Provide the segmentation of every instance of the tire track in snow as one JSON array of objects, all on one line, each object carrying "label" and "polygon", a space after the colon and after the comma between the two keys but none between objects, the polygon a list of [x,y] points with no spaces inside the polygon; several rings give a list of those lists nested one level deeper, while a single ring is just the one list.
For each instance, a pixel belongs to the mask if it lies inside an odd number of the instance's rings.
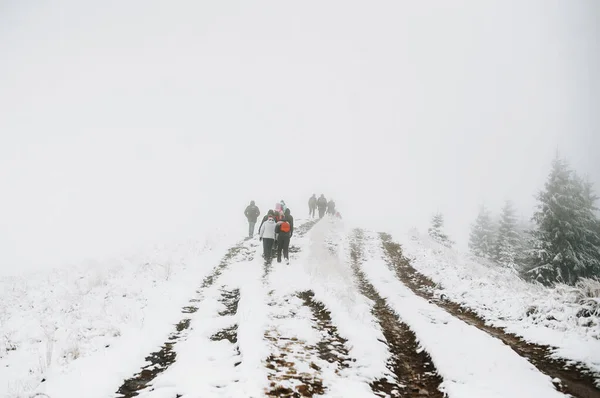
[{"label": "tire track in snow", "polygon": [[379,233],[388,265],[396,275],[401,282],[419,296],[426,299],[442,308],[452,315],[473,326],[499,339],[505,344],[512,348],[516,353],[525,358],[543,373],[551,377],[560,379],[561,383],[555,385],[558,391],[570,394],[578,398],[600,398],[600,390],[595,385],[594,373],[581,364],[575,369],[564,360],[552,358],[552,347],[540,345],[530,343],[515,335],[506,332],[501,328],[491,326],[486,324],[484,320],[471,310],[451,301],[438,299],[434,295],[435,283],[412,267],[408,259],[403,256],[401,245],[393,241],[390,235],[386,233]]},{"label": "tire track in snow", "polygon": [[[175,325],[175,331],[170,334],[167,340],[158,351],[149,354],[144,360],[149,363],[143,366],[140,371],[130,378],[124,381],[115,394],[120,398],[129,398],[138,396],[141,391],[149,386],[154,379],[176,361],[176,354],[174,350],[175,343],[185,339],[190,323],[191,317],[185,317]],[[198,309],[197,303],[202,301],[204,291],[212,286],[218,278],[233,262],[242,261],[251,261],[254,254],[251,243],[242,242],[228,250],[228,251],[216,268],[204,280],[199,290],[197,290],[197,296],[191,299],[189,305],[182,308],[182,313],[189,314],[196,312]],[[237,302],[235,302],[235,307],[237,310]]]},{"label": "tire track in snow", "polygon": [[[268,376],[270,387],[265,395],[275,397],[308,397],[324,394],[328,388],[324,385],[324,379],[330,378],[334,375],[339,375],[342,370],[349,367],[350,359],[345,345],[346,341],[338,334],[336,326],[332,322],[330,313],[321,302],[317,301],[313,292],[309,290],[284,296],[283,300],[277,300],[274,296],[275,291],[271,290],[269,294],[269,306],[273,308],[274,318],[282,322],[278,325],[272,324],[265,334],[265,339],[270,342],[272,354],[266,359],[266,366],[269,371]],[[318,335],[317,339],[310,344],[301,338],[288,332],[294,327],[284,328],[286,322],[300,321]],[[297,236],[304,236],[319,220],[315,220],[304,224],[296,230]],[[293,247],[297,250],[290,250],[290,254],[300,252],[299,248]],[[268,272],[265,272],[264,283],[268,283]]]},{"label": "tire track in snow", "polygon": [[[347,339],[342,338],[339,334],[337,328],[333,323],[330,312],[323,303],[315,299],[315,295],[312,289],[298,293],[298,297],[302,299],[305,305],[311,310],[313,323],[313,327],[321,333],[321,339],[317,344],[317,349],[320,359],[337,365],[336,374],[339,374],[341,370],[349,368],[351,363],[356,361],[349,356],[349,351],[346,345]],[[339,245],[331,239],[325,239],[325,245],[332,256],[337,256],[339,249]]]},{"label": "tire track in snow", "polygon": [[321,332],[322,336],[321,340],[317,344],[317,350],[319,357],[323,360],[337,365],[336,374],[338,374],[341,370],[349,367],[354,360],[350,358],[348,349],[346,346],[347,340],[343,338],[338,334],[337,327],[333,324],[330,311],[326,309],[324,304],[314,299],[314,292],[310,291],[305,291],[298,294],[298,297],[302,299],[305,306],[311,309],[315,328]]},{"label": "tire track in snow", "polygon": [[[323,381],[317,374],[321,369],[315,362],[318,358],[315,347],[309,345],[297,336],[289,337],[284,331],[280,330],[281,325],[272,324],[264,334],[264,339],[269,342],[271,354],[265,360],[265,365],[268,370],[269,389],[264,393],[270,397],[310,397],[323,394],[324,390]],[[274,290],[269,290],[268,297],[268,305],[272,310],[271,318],[276,318],[281,324],[297,320],[301,305],[297,297],[287,297],[282,300],[276,300],[274,296]],[[316,219],[303,224],[295,230],[295,236],[304,236],[320,220]],[[265,261],[263,277],[263,284],[268,285],[269,275],[273,266],[272,261]],[[290,258],[294,254],[300,252],[299,246],[290,245]]]},{"label": "tire track in snow", "polygon": [[[240,299],[240,289],[227,290],[224,286],[220,289],[221,293],[220,302],[225,306],[225,310],[218,312],[219,316],[229,316],[233,317],[237,314],[238,306]],[[236,352],[236,356],[240,358],[234,365],[236,367],[241,364],[241,359],[239,347],[236,344],[238,340],[238,322],[229,327],[219,330],[209,338],[213,341],[218,341],[227,340],[232,344],[236,345],[234,348]]]},{"label": "tire track in snow", "polygon": [[369,282],[361,269],[362,261],[362,243],[364,236],[362,230],[356,229],[353,234],[351,245],[352,268],[359,283],[359,290],[375,303],[371,311],[378,321],[382,330],[391,355],[387,365],[389,370],[395,375],[396,380],[380,379],[371,383],[372,390],[377,396],[390,397],[402,397],[400,396],[442,398],[443,394],[438,388],[442,382],[429,355],[419,347],[414,334],[398,317],[376,290],[373,285]]},{"label": "tire track in snow", "polygon": [[278,303],[273,299],[269,304],[274,310],[274,318],[278,320],[277,324],[273,324],[265,333],[265,338],[270,344],[271,355],[265,360],[268,371],[268,379],[271,385],[265,394],[270,397],[310,397],[323,394],[325,390],[320,372],[322,368],[319,364],[319,360],[316,347],[297,336],[290,336],[283,328],[294,330],[294,325],[305,324],[308,320],[306,314],[301,314],[303,305],[298,297],[291,296]]}]

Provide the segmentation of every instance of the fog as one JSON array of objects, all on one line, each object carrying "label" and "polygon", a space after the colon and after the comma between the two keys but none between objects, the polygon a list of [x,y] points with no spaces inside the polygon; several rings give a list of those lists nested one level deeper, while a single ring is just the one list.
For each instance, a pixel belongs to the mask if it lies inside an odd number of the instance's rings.
[{"label": "fog", "polygon": [[464,247],[470,225],[483,202],[497,212],[506,198],[516,202],[521,216],[528,218],[557,149],[600,188],[600,77],[600,6],[597,1],[440,1],[404,1],[253,2],[61,1],[35,5],[17,1],[0,2],[0,274],[63,265],[124,252],[151,243],[198,237],[207,229],[238,229],[245,233],[243,211],[249,200],[256,200],[263,213],[278,200],[285,199],[296,216],[306,215],[308,196],[322,193],[334,199],[347,223],[381,229],[426,228],[433,211],[445,213],[448,233]]}]

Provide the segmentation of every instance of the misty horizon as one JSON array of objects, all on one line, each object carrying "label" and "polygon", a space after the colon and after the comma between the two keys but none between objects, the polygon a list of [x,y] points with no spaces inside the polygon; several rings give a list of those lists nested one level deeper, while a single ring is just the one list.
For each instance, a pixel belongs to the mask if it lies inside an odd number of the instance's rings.
[{"label": "misty horizon", "polygon": [[535,195],[543,187],[557,152],[600,191],[600,89],[599,4],[591,0],[552,4],[542,1],[465,2],[425,4],[386,2],[366,5],[358,2],[284,4],[275,2],[210,4],[145,2],[86,4],[69,0],[35,7],[13,1],[0,4],[0,144],[0,274],[73,263],[133,250],[143,245],[192,238],[207,228],[238,228],[244,234],[244,207],[254,199],[263,214],[282,198],[299,218],[308,214],[307,200],[312,193],[334,199],[347,223],[399,233],[414,226],[425,232],[435,211],[444,213],[447,232],[463,249],[481,204],[497,215],[506,199],[515,203],[519,218],[530,220],[535,204]]}]

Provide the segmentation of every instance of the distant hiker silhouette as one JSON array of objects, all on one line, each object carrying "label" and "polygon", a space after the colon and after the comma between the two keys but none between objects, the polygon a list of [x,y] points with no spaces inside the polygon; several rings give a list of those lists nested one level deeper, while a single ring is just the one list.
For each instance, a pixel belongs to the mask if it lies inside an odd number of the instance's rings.
[{"label": "distant hiker silhouette", "polygon": [[327,206],[328,203],[326,197],[325,199],[324,194],[321,194],[321,195],[317,201],[317,205],[320,219],[324,217]]},{"label": "distant hiker silhouette", "polygon": [[316,194],[313,194],[309,199],[308,203],[309,209],[309,216],[313,218],[315,217],[315,213],[317,208],[317,201]]},{"label": "distant hiker silhouette", "polygon": [[244,213],[248,220],[249,226],[249,230],[248,237],[252,238],[254,233],[256,223],[258,218],[260,214],[260,212],[259,208],[255,205],[255,201],[251,201],[249,205],[245,209]]},{"label": "distant hiker silhouette", "polygon": [[335,203],[332,198],[330,200],[327,205],[327,214],[334,215],[336,211],[335,210]]}]

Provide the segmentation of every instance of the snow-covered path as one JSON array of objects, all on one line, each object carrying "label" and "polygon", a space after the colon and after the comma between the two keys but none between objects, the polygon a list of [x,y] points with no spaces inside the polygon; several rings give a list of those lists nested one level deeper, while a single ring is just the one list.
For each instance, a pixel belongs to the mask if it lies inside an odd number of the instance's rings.
[{"label": "snow-covered path", "polygon": [[423,349],[428,352],[443,379],[442,388],[451,397],[487,397],[491,398],[512,397],[561,397],[565,395],[556,391],[550,378],[540,372],[531,364],[497,339],[478,329],[452,316],[442,309],[415,294],[408,288],[395,278],[395,274],[388,267],[384,261],[383,250],[378,236],[371,234],[364,237],[359,230],[355,235],[355,239],[365,246],[362,250],[364,257],[363,269],[367,277],[403,321],[407,323],[416,335]]},{"label": "snow-covered path", "polygon": [[[183,306],[178,318],[171,316],[162,329],[165,342],[146,355],[146,362],[111,388],[112,395],[98,394],[94,396],[159,398],[232,397],[285,397],[316,396],[339,397],[407,397],[494,398],[506,397],[549,398],[566,396],[557,391],[550,378],[499,340],[479,329],[469,325],[415,293],[401,282],[387,260],[381,238],[375,233],[346,229],[341,221],[327,218],[317,223],[298,220],[297,231],[292,240],[291,264],[267,263],[261,258],[262,246],[257,238],[243,241],[232,247],[205,277],[192,299]],[[56,377],[45,391],[51,398],[67,396],[89,396],[85,385]],[[82,371],[94,365],[92,360]]]},{"label": "snow-covered path", "polygon": [[264,264],[260,256],[261,249],[254,240],[243,244],[249,249],[245,256],[227,267],[205,292],[204,297],[191,317],[188,336],[174,348],[177,359],[167,370],[157,376],[139,396],[148,398],[180,396],[248,397],[271,396],[309,396],[318,395],[336,397],[410,396],[489,397],[559,397],[564,395],[556,390],[550,379],[500,341],[452,316],[413,293],[398,280],[385,262],[380,239],[374,234],[350,233],[337,222],[327,219],[315,225],[307,235],[295,237],[291,264]]}]

